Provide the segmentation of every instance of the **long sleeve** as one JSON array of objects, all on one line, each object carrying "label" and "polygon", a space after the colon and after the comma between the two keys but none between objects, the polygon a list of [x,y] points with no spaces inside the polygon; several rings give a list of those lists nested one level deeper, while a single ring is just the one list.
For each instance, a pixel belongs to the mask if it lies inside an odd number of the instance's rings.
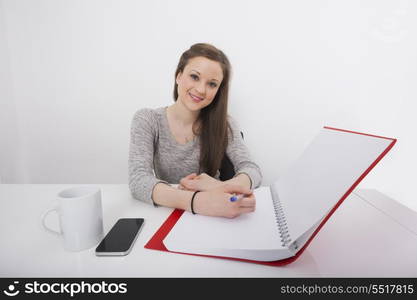
[{"label": "long sleeve", "polygon": [[229,138],[228,146],[226,150],[226,153],[234,166],[236,175],[243,173],[248,175],[251,181],[251,189],[257,188],[261,185],[262,179],[262,175],[261,171],[259,167],[256,163],[252,161],[249,151],[241,135],[241,131],[237,123],[234,119],[229,116],[228,120],[232,130],[233,136],[232,138]]},{"label": "long sleeve", "polygon": [[137,199],[151,204],[153,203],[152,196],[153,189],[156,184],[160,182],[166,182],[155,177],[153,169],[154,149],[154,145],[158,131],[158,124],[154,112],[150,109],[142,109],[134,114],[131,126],[131,131],[129,155],[128,168],[129,166],[129,186],[132,196]]}]

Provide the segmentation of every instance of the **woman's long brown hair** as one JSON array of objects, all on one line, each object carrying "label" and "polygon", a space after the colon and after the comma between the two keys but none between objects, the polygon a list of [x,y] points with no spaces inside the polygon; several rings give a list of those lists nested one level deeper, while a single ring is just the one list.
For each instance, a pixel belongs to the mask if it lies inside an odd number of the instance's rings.
[{"label": "woman's long brown hair", "polygon": [[[226,55],[220,50],[210,44],[198,43],[193,45],[186,51],[182,54],[175,73],[175,79],[179,73],[183,71],[189,60],[195,57],[203,57],[220,63],[223,73],[223,79],[212,103],[201,110],[195,124],[200,124],[199,132],[195,132],[195,128],[193,125],[193,133],[200,136],[200,168],[199,173],[204,172],[213,177],[220,168],[223,157],[225,154],[228,143],[228,128],[232,136],[227,117],[229,82],[231,71],[231,65]],[[178,95],[178,85],[174,80],[174,101],[177,101]]]}]

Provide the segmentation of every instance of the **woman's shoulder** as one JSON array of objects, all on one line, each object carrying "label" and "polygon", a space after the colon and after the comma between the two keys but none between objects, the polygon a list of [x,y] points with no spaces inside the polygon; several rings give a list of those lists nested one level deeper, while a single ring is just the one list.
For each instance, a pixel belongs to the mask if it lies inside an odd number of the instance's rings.
[{"label": "woman's shoulder", "polygon": [[229,125],[232,130],[233,131],[240,130],[239,122],[232,116],[228,114],[227,117],[227,121]]},{"label": "woman's shoulder", "polygon": [[161,107],[157,108],[142,108],[136,111],[133,118],[134,121],[138,122],[142,121],[143,122],[152,123],[150,124],[156,123],[160,120],[159,119],[163,113],[164,109],[164,107]]}]

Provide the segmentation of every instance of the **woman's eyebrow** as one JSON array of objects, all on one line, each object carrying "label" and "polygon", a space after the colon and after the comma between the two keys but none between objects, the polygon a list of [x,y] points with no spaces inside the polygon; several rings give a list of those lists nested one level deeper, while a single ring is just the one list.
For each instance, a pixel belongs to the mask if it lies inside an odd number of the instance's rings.
[{"label": "woman's eyebrow", "polygon": [[[199,74],[197,75],[201,75],[200,72],[199,72],[196,70],[192,69],[192,71],[196,71],[195,72]],[[220,80],[213,78],[214,79],[210,79],[212,80],[220,82]]]}]

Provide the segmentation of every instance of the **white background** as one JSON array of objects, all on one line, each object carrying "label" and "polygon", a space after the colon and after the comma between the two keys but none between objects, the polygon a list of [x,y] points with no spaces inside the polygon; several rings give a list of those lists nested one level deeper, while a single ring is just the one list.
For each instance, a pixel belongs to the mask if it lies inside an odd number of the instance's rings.
[{"label": "white background", "polygon": [[230,114],[239,121],[254,160],[260,165],[264,175],[264,185],[270,184],[286,169],[323,125],[342,128],[398,138],[398,143],[362,183],[361,187],[375,188],[417,211],[414,191],[417,147],[416,139],[417,53],[417,2],[396,0],[328,1],[291,0],[283,1],[226,1],[222,0],[200,1],[175,0],[129,1],[0,0],[0,183],[127,183],[127,164],[130,122],[135,111],[143,107],[154,108],[171,104],[175,68],[183,51],[196,42],[210,42],[227,53],[233,67],[230,97]]}]

